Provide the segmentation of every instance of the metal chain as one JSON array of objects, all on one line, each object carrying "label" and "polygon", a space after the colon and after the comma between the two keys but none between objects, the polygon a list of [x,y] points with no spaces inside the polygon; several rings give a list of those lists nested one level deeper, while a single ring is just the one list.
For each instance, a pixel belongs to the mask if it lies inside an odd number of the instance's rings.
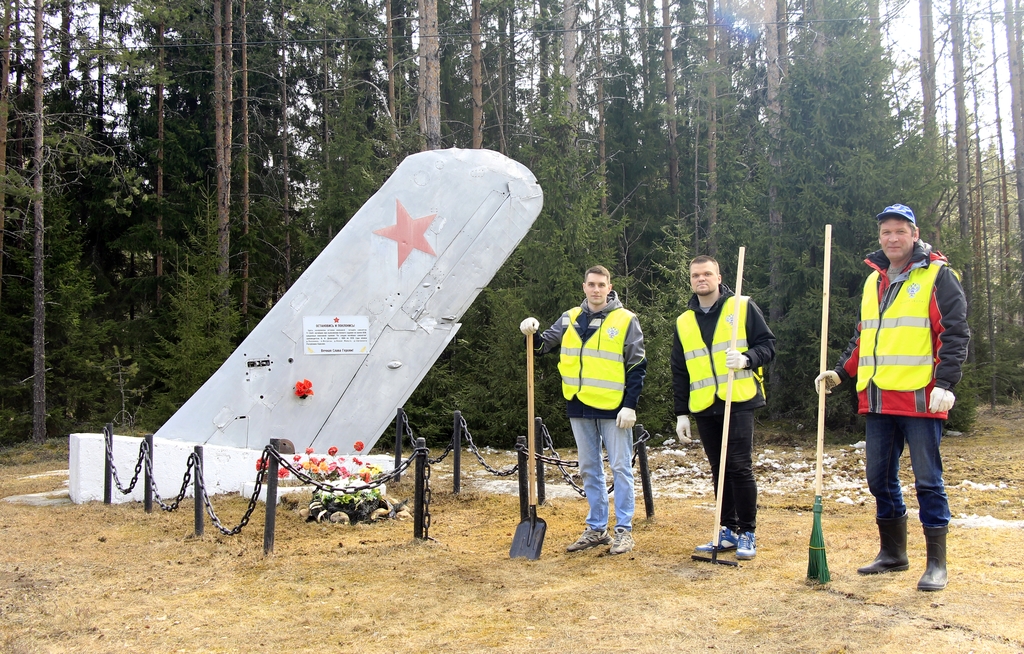
[{"label": "metal chain", "polygon": [[162,510],[171,512],[177,509],[180,503],[185,497],[191,478],[196,456],[194,452],[188,456],[187,467],[179,493],[171,504],[165,504],[161,499],[158,491],[152,464],[152,456],[147,452],[145,459],[146,471],[149,478],[153,493],[153,497],[161,508]]},{"label": "metal chain", "polygon": [[[429,457],[427,463],[424,467],[424,478],[423,501],[424,508],[423,525],[423,536],[424,540],[432,540],[429,535],[429,531],[431,523],[431,518],[430,507],[432,496],[432,492],[430,487],[431,469]],[[419,453],[418,449],[414,455]]]},{"label": "metal chain", "polygon": [[112,441],[104,438],[106,458],[111,470],[111,475],[118,491],[125,495],[130,494],[134,489],[139,479],[148,447],[145,439],[141,440],[139,451],[139,456],[135,466],[134,475],[126,490],[122,485],[118,477],[116,467],[113,460]]},{"label": "metal chain", "polygon": [[468,447],[485,470],[496,476],[503,477],[515,474],[518,470],[518,463],[511,466],[511,467],[499,470],[489,465],[483,458],[473,440],[466,421],[463,417],[461,423],[462,431],[468,443]]},{"label": "metal chain", "polygon": [[237,535],[248,523],[256,507],[269,463],[269,452],[273,450],[268,446],[263,453],[253,492],[250,498],[248,507],[239,524],[232,529],[228,529],[223,526],[215,512],[207,492],[201,466],[196,466],[195,470],[203,498],[207,513],[210,517],[213,524],[221,533],[227,536]]}]

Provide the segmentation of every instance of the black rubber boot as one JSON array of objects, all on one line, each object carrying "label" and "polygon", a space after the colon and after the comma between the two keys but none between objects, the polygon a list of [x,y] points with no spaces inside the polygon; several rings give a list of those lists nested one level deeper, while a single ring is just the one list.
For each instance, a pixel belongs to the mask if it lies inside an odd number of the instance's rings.
[{"label": "black rubber boot", "polygon": [[946,550],[946,539],[948,531],[948,527],[931,528],[925,527],[924,532],[927,550],[927,564],[925,572],[919,581],[917,587],[921,591],[938,591],[944,589],[947,585]]},{"label": "black rubber boot", "polygon": [[880,551],[872,563],[857,570],[859,574],[865,575],[876,574],[894,571],[903,571],[909,569],[909,563],[907,555],[907,516],[905,513],[902,517],[893,519],[876,518],[880,537]]}]

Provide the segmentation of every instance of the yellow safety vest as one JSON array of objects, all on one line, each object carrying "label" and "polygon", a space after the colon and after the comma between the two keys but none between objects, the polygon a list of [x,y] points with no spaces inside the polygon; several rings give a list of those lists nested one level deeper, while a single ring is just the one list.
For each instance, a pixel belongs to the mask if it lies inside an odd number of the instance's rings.
[{"label": "yellow safety vest", "polygon": [[[723,303],[714,334],[710,353],[704,342],[693,310],[687,310],[677,318],[676,324],[690,381],[688,407],[691,413],[697,413],[712,406],[715,396],[725,400],[727,388],[728,370],[726,363],[726,350],[730,347],[732,336],[732,324],[735,308],[735,296],[731,296]],[[752,369],[734,370],[732,400],[739,402],[751,400],[756,396],[760,375]],[[739,323],[737,333],[737,350],[743,352],[749,349],[745,327],[749,298],[742,297],[739,307]]]},{"label": "yellow safety vest", "polygon": [[883,318],[879,314],[878,281],[880,273],[876,271],[868,276],[864,286],[861,305],[861,325],[857,381],[857,391],[864,391],[871,380],[881,390],[912,391],[925,388],[933,378],[934,360],[933,336],[930,319],[930,307],[935,281],[943,262],[932,262],[929,266],[914,269],[903,283],[892,303],[885,310]]},{"label": "yellow safety vest", "polygon": [[600,326],[584,345],[574,323],[582,311],[582,307],[574,307],[562,318],[568,322],[563,332],[558,369],[561,375],[563,394],[567,401],[575,397],[588,406],[598,409],[611,410],[619,408],[623,399],[625,387],[625,372],[624,343],[627,330],[634,317],[634,313],[622,308],[615,309],[605,316]]}]

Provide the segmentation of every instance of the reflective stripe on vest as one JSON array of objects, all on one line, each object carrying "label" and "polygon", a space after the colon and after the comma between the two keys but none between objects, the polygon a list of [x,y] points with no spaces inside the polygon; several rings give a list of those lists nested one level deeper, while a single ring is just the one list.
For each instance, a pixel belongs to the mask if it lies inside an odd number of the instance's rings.
[{"label": "reflective stripe on vest", "polygon": [[562,379],[563,395],[567,401],[575,397],[588,406],[598,409],[611,410],[619,408],[623,399],[625,387],[625,369],[624,346],[626,333],[634,314],[622,308],[616,309],[607,314],[603,320],[597,319],[590,324],[599,323],[595,332],[584,344],[574,322],[582,311],[582,307],[575,307],[567,313],[567,324],[563,332],[558,368]]},{"label": "reflective stripe on vest", "polygon": [[864,391],[871,380],[881,390],[912,391],[924,388],[932,381],[934,364],[933,336],[930,318],[930,307],[935,281],[939,271],[945,263],[933,262],[928,266],[914,269],[903,283],[894,299],[881,316],[879,314],[878,271],[869,275],[864,286],[861,305],[861,323],[857,383],[857,391]]},{"label": "reflective stripe on vest", "polygon": [[[677,318],[676,324],[690,381],[688,407],[691,413],[697,413],[711,407],[716,396],[724,400],[727,392],[728,370],[725,361],[732,337],[732,322],[735,309],[735,295],[725,300],[721,308],[710,351],[704,342],[693,310],[687,310]],[[733,400],[739,402],[751,400],[757,395],[757,381],[752,369],[734,370]],[[744,353],[748,348],[746,326],[749,297],[742,297],[739,307],[739,323],[737,333],[737,350]]]}]

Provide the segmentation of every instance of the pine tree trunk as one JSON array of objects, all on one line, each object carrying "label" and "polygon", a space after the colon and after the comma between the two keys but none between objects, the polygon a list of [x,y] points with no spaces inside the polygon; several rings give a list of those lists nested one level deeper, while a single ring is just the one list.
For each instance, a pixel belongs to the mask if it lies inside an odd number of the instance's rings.
[{"label": "pine tree trunk", "polygon": [[440,118],[440,84],[439,39],[437,7],[437,0],[419,0],[420,18],[420,75],[419,79],[421,132],[424,138],[424,150],[435,150],[441,148]]},{"label": "pine tree trunk", "polygon": [[34,227],[33,232],[33,299],[34,309],[33,334],[33,440],[38,443],[45,441],[47,435],[46,426],[47,411],[46,406],[45,327],[44,235],[43,172],[44,153],[43,56],[43,23],[44,19],[43,0],[36,0],[34,16],[34,54],[33,75],[34,97],[33,198]]},{"label": "pine tree trunk", "polygon": [[[999,236],[997,253],[1000,265],[997,271],[1001,286],[1005,286],[1008,282],[1005,276],[1009,274],[1009,267],[1011,254],[1009,244],[1009,208],[1005,150],[1001,109],[1000,87],[998,70],[999,66],[992,66],[996,128],[996,136],[999,154],[997,165],[999,194],[998,229]],[[992,55],[994,62],[999,60],[996,44],[995,20],[990,20]],[[989,0],[989,15],[995,17],[993,2]],[[1005,319],[1005,313],[1000,307],[1000,319]]]},{"label": "pine tree trunk", "polygon": [[596,83],[596,101],[598,117],[598,138],[599,176],[601,188],[600,205],[602,215],[607,215],[607,169],[605,122],[604,77],[602,43],[602,26],[603,26],[600,0],[595,0],[595,25],[594,29],[595,45]]},{"label": "pine tree trunk", "polygon": [[481,11],[481,0],[472,0],[471,32],[472,84],[472,148],[477,149],[482,148],[483,134],[482,58]]},{"label": "pine tree trunk", "polygon": [[[1016,193],[1016,209],[1020,233],[1024,235],[1024,113],[1024,88],[1024,76],[1022,70],[1018,37],[1020,21],[1019,14],[1014,11],[1013,0],[1004,0],[1005,4],[1004,14],[1007,37],[1007,47],[1010,70],[1011,111],[1015,144],[1014,153]],[[1024,261],[1024,238],[1020,238],[1021,260]]]},{"label": "pine tree trunk", "polygon": [[[771,179],[768,187],[769,247],[770,268],[769,277],[771,304],[769,311],[769,322],[778,326],[784,318],[784,307],[783,272],[781,263],[782,217],[778,205],[777,180],[781,178],[780,136],[781,132],[781,74],[778,31],[778,24],[771,20],[778,12],[775,0],[765,0],[766,25],[767,109],[767,116],[769,140],[769,163]],[[780,366],[772,365],[769,372],[770,396],[781,396],[783,382]]]},{"label": "pine tree trunk", "polygon": [[565,112],[567,116],[571,116],[579,109],[578,90],[577,51],[577,36],[576,27],[577,13],[576,0],[563,0],[563,26],[562,36],[564,72],[568,83]]},{"label": "pine tree trunk", "polygon": [[284,249],[284,291],[291,287],[291,229],[289,139],[287,69],[287,18],[285,5],[282,0],[281,11],[281,80],[280,85],[281,119],[282,187],[282,208],[285,240]]},{"label": "pine tree trunk", "polygon": [[230,159],[232,108],[232,76],[231,72],[232,50],[231,44],[232,32],[232,0],[213,0],[214,22],[214,90],[217,197],[218,253],[218,274],[226,278],[230,271]]},{"label": "pine tree trunk", "polygon": [[[388,112],[392,123],[391,136],[393,142],[397,142],[398,136],[399,118],[396,112],[397,105],[396,100],[395,77],[395,62],[394,31],[391,0],[385,0],[386,16],[386,37],[388,77]],[[396,154],[393,149],[392,154]]]},{"label": "pine tree trunk", "polygon": [[678,192],[678,164],[677,129],[675,88],[675,69],[673,59],[673,42],[671,28],[670,0],[662,0],[662,11],[663,27],[662,31],[664,55],[664,62],[666,97],[666,116],[668,132],[668,162],[669,188],[671,196],[675,197]]},{"label": "pine tree trunk", "polygon": [[241,311],[243,316],[248,315],[249,301],[249,287],[250,243],[249,239],[250,219],[250,132],[248,102],[249,98],[247,22],[247,0],[241,0],[240,10],[241,28],[240,41],[241,90],[242,148],[241,211],[242,233],[242,266]]},{"label": "pine tree trunk", "polygon": [[4,0],[4,16],[2,28],[2,50],[0,50],[0,306],[2,306],[3,272],[3,266],[5,253],[6,221],[6,189],[7,153],[10,77],[11,49],[11,0]]},{"label": "pine tree trunk", "polygon": [[[969,186],[970,182],[967,162],[969,146],[968,140],[963,57],[963,25],[958,0],[951,0],[951,24],[954,82],[955,124],[955,142],[957,169],[957,200],[960,235],[964,244],[970,246],[972,238],[971,221],[969,209]],[[973,290],[972,286],[973,274],[970,265],[964,267],[962,281],[969,313],[972,308]],[[968,345],[968,362],[973,362],[974,346]]]},{"label": "pine tree trunk", "polygon": [[156,213],[156,230],[159,243],[154,258],[156,285],[155,302],[158,307],[162,300],[163,254],[162,249],[163,232],[164,166],[165,131],[165,114],[164,110],[165,90],[163,82],[165,49],[165,23],[159,22],[157,29],[157,40],[159,48],[158,57],[158,82],[156,87],[157,113],[157,148],[156,191],[157,208]]},{"label": "pine tree trunk", "polygon": [[707,40],[708,94],[708,143],[706,212],[707,210],[707,251],[711,256],[715,256],[717,252],[717,206],[716,202],[717,188],[717,91],[716,79],[718,72],[718,63],[716,47],[716,22],[714,8],[714,0],[707,0],[707,17],[708,21]]}]

